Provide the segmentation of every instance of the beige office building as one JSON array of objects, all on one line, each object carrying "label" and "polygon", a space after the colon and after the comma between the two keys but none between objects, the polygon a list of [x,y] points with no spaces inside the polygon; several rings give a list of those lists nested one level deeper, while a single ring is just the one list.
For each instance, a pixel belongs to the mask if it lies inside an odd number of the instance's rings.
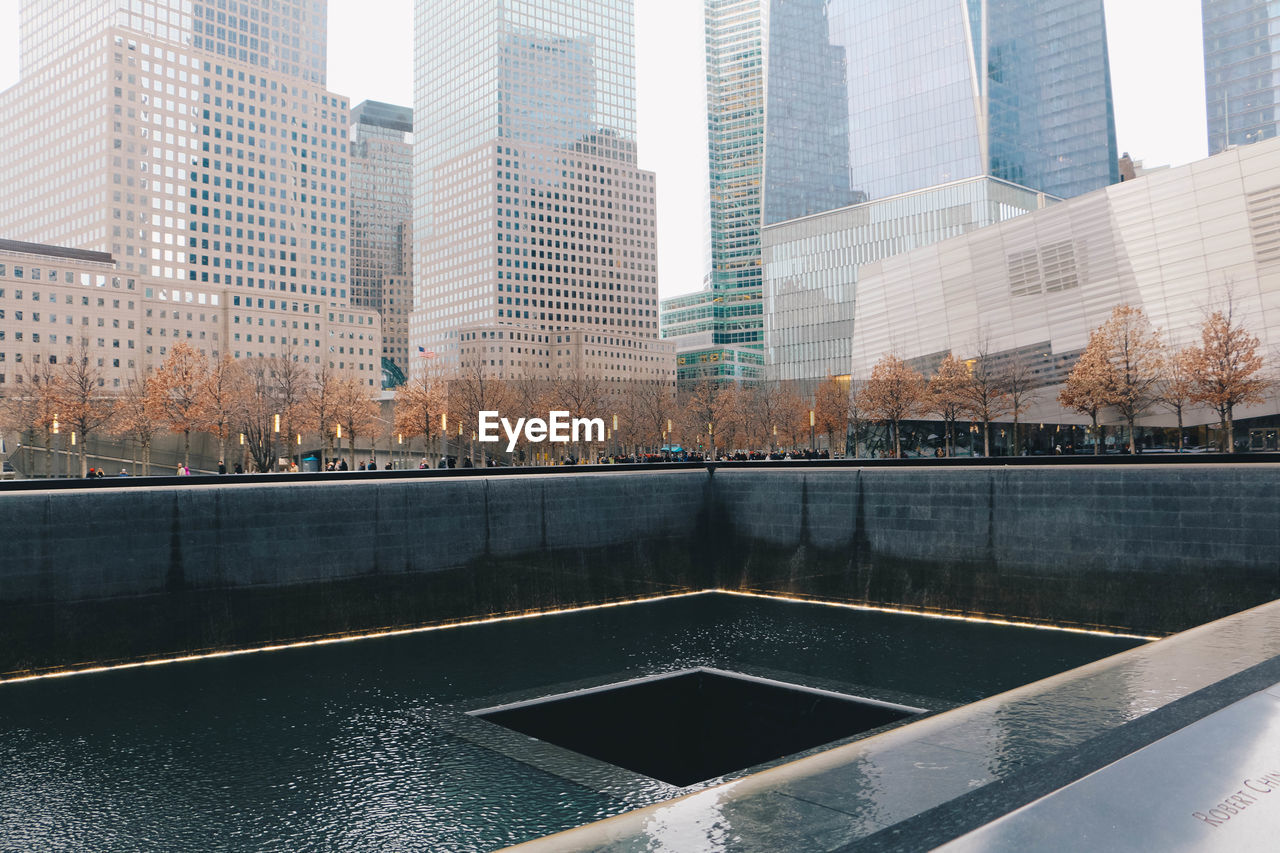
[{"label": "beige office building", "polygon": [[84,344],[95,361],[104,389],[120,389],[160,362],[175,343],[184,342],[214,360],[227,353],[237,358],[266,357],[291,352],[308,365],[320,364],[318,350],[336,371],[363,377],[374,375],[379,360],[377,326],[365,312],[312,303],[303,311],[264,296],[263,309],[243,305],[247,298],[224,288],[180,283],[122,272],[110,254],[0,239],[0,396],[29,381],[42,365],[56,365]]},{"label": "beige office building", "polygon": [[412,366],[439,365],[448,370],[480,370],[499,378],[593,375],[612,387],[634,380],[674,383],[674,346],[659,339],[654,175],[636,166],[632,3],[628,0],[607,5],[565,0],[550,2],[475,0],[444,5],[418,0],[416,20],[415,108],[415,297],[409,332]]},{"label": "beige office building", "polygon": [[[133,338],[139,359],[159,359],[176,336],[203,342],[208,354],[241,357],[288,354],[305,364],[349,371],[375,389],[380,383],[377,313],[351,307],[349,293],[348,100],[324,88],[326,4],[286,0],[219,3],[182,0],[154,3],[32,0],[21,5],[21,80],[0,95],[0,237],[110,256],[112,278],[133,283],[140,321],[153,320],[153,339]],[[107,264],[106,259],[67,258],[82,263]]]}]

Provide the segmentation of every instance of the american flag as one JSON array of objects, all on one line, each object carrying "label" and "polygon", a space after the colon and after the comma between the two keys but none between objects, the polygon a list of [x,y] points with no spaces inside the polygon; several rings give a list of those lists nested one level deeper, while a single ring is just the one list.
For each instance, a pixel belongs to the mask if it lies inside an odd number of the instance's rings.
[{"label": "american flag", "polygon": [[418,348],[418,353],[419,357],[431,359],[436,357],[436,353],[433,351],[427,351],[424,347],[420,346]]}]

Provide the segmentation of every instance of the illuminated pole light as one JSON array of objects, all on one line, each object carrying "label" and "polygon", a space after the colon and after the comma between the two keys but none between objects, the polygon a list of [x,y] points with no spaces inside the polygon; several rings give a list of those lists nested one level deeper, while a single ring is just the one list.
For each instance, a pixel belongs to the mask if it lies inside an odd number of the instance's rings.
[{"label": "illuminated pole light", "polygon": [[274,432],[278,434],[281,428],[281,418],[280,414],[274,414]]}]

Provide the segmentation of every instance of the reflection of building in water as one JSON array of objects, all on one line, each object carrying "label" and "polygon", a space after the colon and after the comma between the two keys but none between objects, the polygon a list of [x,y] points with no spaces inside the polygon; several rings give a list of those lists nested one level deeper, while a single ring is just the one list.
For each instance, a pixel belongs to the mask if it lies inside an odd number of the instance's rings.
[{"label": "reflection of building in water", "polygon": [[415,286],[409,350],[433,353],[444,368],[482,368],[496,376],[515,377],[584,371],[605,380],[673,379],[672,347],[658,340],[654,175],[636,166],[633,8],[630,0],[601,4],[578,0],[418,0],[415,71]]},{"label": "reflection of building in water", "polygon": [[[767,364],[779,379],[815,379],[846,372],[852,346],[856,270],[861,264],[1043,206],[1039,193],[1067,198],[1119,180],[1101,0],[1037,0],[1021,3],[1004,0],[879,0],[773,0],[767,25],[770,63],[778,55],[779,70],[767,69],[765,224],[762,241]],[[779,215],[793,215],[783,175],[832,174],[833,164],[848,150],[848,177],[837,184],[873,206],[860,212],[782,223]],[[805,130],[818,143],[773,149],[775,103],[786,127]],[[843,109],[834,109],[822,97],[837,55],[842,56]],[[811,89],[791,103],[813,105],[807,115],[797,114],[779,87],[796,79]],[[809,57],[820,77],[789,74],[786,56]],[[800,213],[813,214],[821,209],[806,204]]]}]

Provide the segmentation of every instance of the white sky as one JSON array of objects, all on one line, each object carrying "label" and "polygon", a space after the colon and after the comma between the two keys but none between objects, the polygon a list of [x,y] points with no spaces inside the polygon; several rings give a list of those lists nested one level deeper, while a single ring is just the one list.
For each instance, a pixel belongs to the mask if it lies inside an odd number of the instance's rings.
[{"label": "white sky", "polygon": [[[639,149],[640,166],[657,173],[660,292],[663,297],[699,289],[705,242],[705,135],[702,0],[636,0]],[[1204,108],[1200,0],[1105,0],[1119,149],[1150,165],[1179,165],[1204,157],[1207,151]],[[412,106],[412,0],[329,0],[329,88],[356,103],[367,98]],[[17,78],[17,0],[0,0],[0,90]]]}]

